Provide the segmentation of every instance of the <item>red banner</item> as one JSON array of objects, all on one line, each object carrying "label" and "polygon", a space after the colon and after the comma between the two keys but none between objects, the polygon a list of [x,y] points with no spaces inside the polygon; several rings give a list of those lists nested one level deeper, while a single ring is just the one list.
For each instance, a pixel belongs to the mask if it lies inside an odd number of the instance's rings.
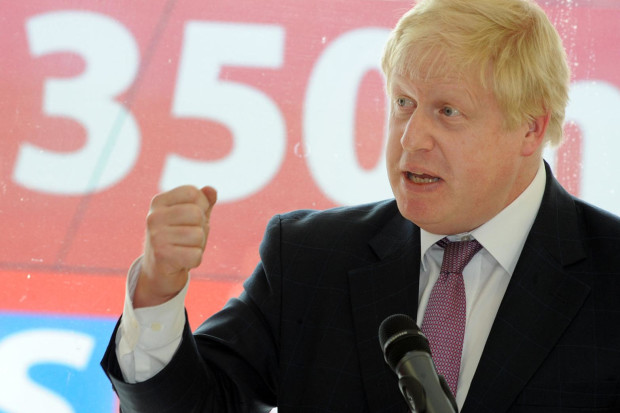
[{"label": "red banner", "polygon": [[[6,286],[0,294],[0,310],[9,311],[117,316],[121,312],[125,270],[141,251],[146,212],[152,195],[181,184],[212,185],[219,189],[219,202],[213,213],[212,230],[203,264],[195,273],[188,304],[193,324],[219,308],[227,298],[238,293],[240,284],[258,262],[257,248],[268,218],[279,212],[301,208],[324,208],[388,198],[391,194],[384,171],[383,148],[387,116],[379,58],[388,32],[411,2],[371,0],[263,1],[108,1],[32,0],[6,4],[0,18],[0,118],[3,128],[0,144],[0,273]],[[557,152],[545,153],[559,178],[571,192],[614,212],[620,212],[618,187],[620,140],[615,111],[620,102],[620,33],[617,29],[620,10],[614,1],[590,1],[587,6],[558,1],[545,9],[563,37],[573,72],[573,86],[567,116],[567,143]]]}]

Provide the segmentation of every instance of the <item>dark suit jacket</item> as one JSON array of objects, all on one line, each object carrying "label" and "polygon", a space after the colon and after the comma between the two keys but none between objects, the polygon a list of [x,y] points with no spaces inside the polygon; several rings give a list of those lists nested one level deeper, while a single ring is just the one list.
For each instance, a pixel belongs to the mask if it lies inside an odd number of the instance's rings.
[{"label": "dark suit jacket", "polygon": [[[121,399],[123,412],[259,412],[277,404],[280,413],[329,412],[405,412],[407,408],[397,386],[396,376],[385,364],[376,333],[380,324],[389,314],[404,313],[416,318],[420,260],[419,229],[400,215],[394,201],[323,211],[297,211],[271,219],[260,250],[262,261],[245,285],[245,292],[197,329],[193,337],[187,325],[181,345],[169,366],[148,382],[131,385],[122,382],[112,343],[102,363]],[[570,196],[548,172],[543,201],[501,305],[461,413],[495,413],[620,412],[620,219]]]}]

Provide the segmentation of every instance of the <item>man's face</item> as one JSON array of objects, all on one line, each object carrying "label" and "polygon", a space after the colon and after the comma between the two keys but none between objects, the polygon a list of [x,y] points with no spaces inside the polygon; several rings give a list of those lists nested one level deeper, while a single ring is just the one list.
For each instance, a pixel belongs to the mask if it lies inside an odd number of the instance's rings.
[{"label": "man's face", "polygon": [[492,218],[515,199],[530,184],[540,163],[540,142],[532,144],[530,128],[526,122],[514,130],[508,132],[504,127],[504,116],[492,91],[484,89],[473,74],[466,73],[458,77],[443,76],[437,79],[432,76],[413,79],[393,73],[389,92],[391,104],[387,150],[388,177],[401,214],[427,231],[440,234],[454,234],[473,230]]}]

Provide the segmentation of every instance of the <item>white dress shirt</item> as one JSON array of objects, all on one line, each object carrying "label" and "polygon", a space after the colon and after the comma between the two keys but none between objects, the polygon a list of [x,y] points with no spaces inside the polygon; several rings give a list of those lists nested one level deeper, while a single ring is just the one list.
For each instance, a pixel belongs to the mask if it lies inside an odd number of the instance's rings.
[{"label": "white dress shirt", "polygon": [[[496,314],[541,203],[545,185],[545,169],[542,161],[535,178],[522,194],[496,216],[480,227],[470,232],[448,237],[454,241],[474,237],[484,248],[473,257],[463,272],[466,295],[466,325],[460,374],[456,399],[460,411],[462,407]],[[124,309],[119,330],[116,337],[116,352],[125,381],[132,383],[145,381],[161,371],[172,358],[180,343],[185,321],[184,303],[189,281],[178,295],[166,303],[153,307],[133,309],[132,299],[140,268],[140,258],[130,268],[127,284]],[[434,234],[421,230],[421,252],[419,302],[417,324],[421,325],[431,290],[439,275],[444,250],[435,244],[446,235]]]}]

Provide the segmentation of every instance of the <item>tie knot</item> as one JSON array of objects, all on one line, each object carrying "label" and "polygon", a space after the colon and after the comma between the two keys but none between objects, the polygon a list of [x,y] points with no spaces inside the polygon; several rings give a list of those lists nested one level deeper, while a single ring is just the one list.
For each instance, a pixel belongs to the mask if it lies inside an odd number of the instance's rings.
[{"label": "tie knot", "polygon": [[460,274],[472,258],[482,247],[480,243],[474,239],[473,240],[452,242],[445,238],[436,243],[440,246],[444,248],[444,255],[441,270],[441,272],[459,273]]}]

